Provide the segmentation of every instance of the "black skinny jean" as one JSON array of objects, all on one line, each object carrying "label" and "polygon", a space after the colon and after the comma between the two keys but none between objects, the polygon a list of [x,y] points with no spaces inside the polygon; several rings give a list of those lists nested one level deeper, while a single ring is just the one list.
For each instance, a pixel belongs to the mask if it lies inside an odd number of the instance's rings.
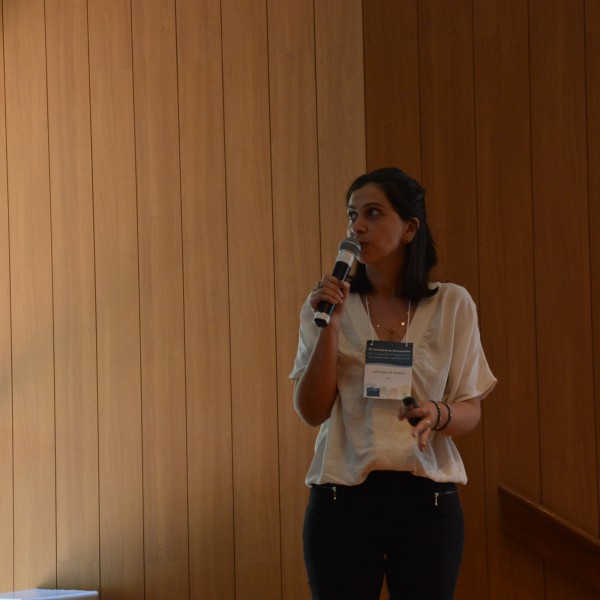
[{"label": "black skinny jean", "polygon": [[452,600],[461,562],[464,538],[463,514],[456,486],[452,483],[439,483],[405,472],[373,471],[364,483],[356,486],[325,484],[312,487],[305,517],[303,534],[305,559],[313,600],[378,600],[385,574],[390,600]]}]

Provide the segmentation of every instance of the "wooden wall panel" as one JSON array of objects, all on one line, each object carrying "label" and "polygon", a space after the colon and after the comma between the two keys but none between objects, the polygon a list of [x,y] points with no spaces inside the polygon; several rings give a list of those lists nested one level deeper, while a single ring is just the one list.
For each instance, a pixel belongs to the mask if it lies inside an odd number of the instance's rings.
[{"label": "wooden wall panel", "polygon": [[[436,242],[440,261],[435,277],[464,285],[477,303],[479,289],[478,271],[475,126],[474,119],[473,41],[472,2],[468,0],[450,3],[428,1],[419,3],[419,45],[421,90],[421,115],[422,183],[427,190],[428,216]],[[456,440],[469,476],[469,485],[460,489],[465,515],[466,546],[458,589],[458,594],[464,594],[467,587],[472,597],[487,598],[486,566],[487,562],[485,516],[485,486],[482,426],[469,435]]]},{"label": "wooden wall panel", "polygon": [[185,597],[189,591],[185,379],[181,206],[177,84],[175,6],[171,0],[136,1],[132,2],[132,20],[138,209],[143,440],[144,521],[146,598],[164,598],[170,595]]},{"label": "wooden wall panel", "polygon": [[[586,174],[585,69],[583,5],[556,0],[550,3],[532,1],[530,7],[532,106],[532,160],[536,254],[537,339],[538,343],[540,411],[542,475],[542,500],[545,505],[589,532],[598,535],[596,456],[596,434],[593,422],[581,417],[594,411],[593,394],[592,343],[590,324],[589,228]],[[564,591],[555,577],[550,577],[552,591],[547,596],[558,598]],[[565,494],[564,473],[569,473],[569,494]],[[565,410],[565,404],[577,405],[577,410]]]},{"label": "wooden wall panel", "polygon": [[388,166],[396,166],[420,181],[421,172],[419,41],[418,0],[368,0],[363,3],[363,25],[365,33],[364,58],[364,70],[367,170]]},{"label": "wooden wall panel", "polygon": [[[287,4],[154,1],[29,0],[4,4],[7,92],[9,205],[3,222],[11,235],[4,266],[13,306],[5,334],[12,347],[3,364],[15,363],[15,433],[32,432],[15,442],[14,491],[1,506],[7,586],[68,584],[100,588],[104,599],[179,596],[307,596],[306,577],[301,559],[300,530],[307,490],[303,483],[316,432],[304,426],[292,411],[288,374],[296,347],[299,306],[325,264],[328,271],[345,228],[343,193],[350,180],[365,169],[362,84],[362,20],[359,2],[320,5],[317,18],[311,2],[289,0]],[[2,404],[3,427],[12,434],[12,404]],[[310,250],[304,249],[308,222],[315,238]],[[331,242],[321,260],[322,229]],[[275,293],[288,312],[275,313]],[[12,450],[12,437],[3,436],[7,458]],[[13,463],[6,461],[5,476],[13,481]],[[261,354],[244,349],[249,338]],[[42,375],[32,372],[32,351]],[[300,279],[288,266],[300,262]],[[19,559],[13,579],[12,553]]]},{"label": "wooden wall panel", "polygon": [[[500,597],[523,598],[594,597],[591,591],[546,565],[544,581],[540,559],[504,538],[499,529],[497,485],[506,481],[597,535],[598,526],[597,421],[584,418],[594,410],[594,366],[598,372],[596,315],[598,268],[596,237],[598,177],[595,158],[598,153],[597,63],[600,15],[594,2],[532,1],[528,5],[510,0],[484,1],[454,3],[419,3],[422,149],[423,179],[430,196],[430,212],[443,260],[439,272],[468,286],[477,298],[478,281],[482,333],[489,360],[500,380],[497,391],[484,404],[485,455],[476,444],[465,451],[469,459],[474,455],[485,472],[487,503],[479,514],[487,519],[489,558],[474,577],[464,575],[458,594],[462,598]],[[368,124],[367,139],[378,139],[395,109],[367,102]],[[382,40],[367,38],[365,56],[374,48],[383,57]],[[365,64],[381,73],[394,64],[392,58],[388,65]],[[475,88],[472,116],[468,99],[472,82]],[[369,147],[369,159],[381,149]],[[367,85],[378,77],[365,74]],[[444,203],[438,223],[438,201]],[[367,100],[378,92],[366,89]],[[475,148],[470,141],[472,132],[477,136]],[[470,175],[457,178],[466,168]],[[477,183],[477,197],[470,192]],[[365,12],[366,31],[370,16]]]},{"label": "wooden wall panel", "polygon": [[[421,91],[422,182],[427,191],[429,218],[437,244],[440,262],[437,272],[457,283],[469,286],[472,295],[477,296],[478,273],[476,227],[476,203],[474,97],[472,31],[471,0],[461,0],[452,4],[426,1],[419,4],[419,46]],[[460,201],[460,209],[455,205]]]},{"label": "wooden wall panel", "polygon": [[300,308],[311,288],[321,276],[319,211],[314,26],[313,1],[286,0],[269,2],[269,68],[274,238],[278,406],[280,502],[281,520],[282,599],[307,600],[310,596],[304,564],[301,535],[308,491],[304,481],[312,456],[316,430],[304,424],[293,409],[292,384],[288,377],[296,354]]},{"label": "wooden wall panel", "polygon": [[56,582],[56,516],[54,396],[51,241],[44,6],[41,0],[9,0],[4,3],[4,22],[8,187],[9,192],[13,379],[14,495],[14,585],[19,589],[37,586],[54,586]]},{"label": "wooden wall panel", "polygon": [[480,277],[480,308],[484,347],[489,361],[499,382],[492,396],[484,402],[484,426],[489,564],[489,598],[542,598],[544,594],[542,561],[504,536],[499,527],[498,481],[509,485],[540,501],[539,440],[536,363],[535,312],[533,256],[534,252],[531,186],[531,159],[527,5],[517,0],[478,1],[474,2],[474,36],[476,99],[478,226]]},{"label": "wooden wall panel", "polygon": [[315,17],[317,108],[322,262],[323,272],[330,272],[337,253],[339,243],[346,235],[345,194],[352,181],[366,170],[363,57],[362,5],[361,0],[316,0],[315,5]]},{"label": "wooden wall panel", "polygon": [[394,163],[423,181],[441,259],[438,276],[465,284],[479,303],[484,345],[500,385],[484,405],[484,427],[459,442],[471,480],[464,492],[468,547],[458,598],[588,598],[592,592],[546,565],[544,578],[539,559],[505,538],[498,527],[497,484],[508,483],[597,536],[599,515],[598,464],[598,407],[600,324],[598,243],[599,71],[600,13],[596,2],[490,0],[369,2],[133,0],[3,0],[1,26],[4,75],[0,83],[0,215],[0,455],[0,589],[62,585],[100,588],[103,600],[138,600],[149,597],[308,599],[301,549],[301,527],[307,491],[303,483],[316,431],[303,425],[293,411],[288,376],[296,346],[299,306],[321,272],[329,270],[345,228],[343,195],[351,180],[366,169]]},{"label": "wooden wall panel", "polygon": [[180,123],[185,317],[187,420],[188,430],[188,480],[190,560],[190,598],[217,598],[226,600],[235,598],[231,412],[229,305],[227,231],[220,2],[188,0],[177,4],[178,74]]},{"label": "wooden wall panel", "polygon": [[93,221],[87,19],[87,3],[81,0],[62,2],[53,1],[46,2],[46,25],[50,174],[52,206],[52,243],[54,310],[54,356],[56,409],[57,561],[57,586],[68,589],[87,588],[97,589],[99,584],[98,467],[95,281]]},{"label": "wooden wall panel", "polygon": [[259,596],[266,600],[280,597],[281,585],[280,517],[277,448],[277,406],[273,246],[267,31],[267,8],[264,0],[244,2],[222,1],[224,97],[230,306],[231,366],[236,573],[236,597],[241,599]]},{"label": "wooden wall panel", "polygon": [[99,492],[101,589],[103,600],[140,600],[144,597],[143,524],[139,297],[132,62],[130,0],[101,0],[89,4],[89,39],[95,241],[98,378]]},{"label": "wooden wall panel", "polygon": [[[590,245],[592,310],[596,422],[596,431],[600,431],[600,351],[600,286],[600,201],[600,140],[600,3],[587,0],[585,6],[586,27],[585,31],[586,47],[586,85],[587,131],[588,203],[590,215]],[[600,472],[600,445],[597,444],[597,463]]]},{"label": "wooden wall panel", "polygon": [[[9,220],[7,182],[6,127],[5,119],[0,119],[0,457],[0,487],[3,491],[0,497],[0,589],[13,589],[13,432],[11,330],[11,292],[9,234]],[[2,3],[0,2],[0,80],[0,115],[6,115],[4,76],[4,44]]]},{"label": "wooden wall panel", "polygon": [[[550,3],[530,2],[532,85],[532,104],[533,180],[536,251],[536,282],[538,338],[540,411],[542,476],[542,503],[594,535],[598,536],[598,514],[597,435],[594,421],[584,417],[594,411],[593,351],[591,322],[589,215],[587,165],[584,4],[556,0]],[[569,579],[557,569],[547,566],[546,574],[547,598],[556,599],[567,597],[594,598],[597,593]],[[569,494],[565,494],[565,473],[569,474]],[[576,409],[565,411],[565,404]],[[564,218],[556,218],[566,209]]]},{"label": "wooden wall panel", "polygon": [[[364,2],[365,31],[377,31],[377,45],[366,44],[366,105],[363,96],[361,5],[357,2],[224,2],[224,57],[221,53],[220,3],[167,0],[133,4],[123,0],[101,0],[85,5],[81,0],[4,2],[3,13],[8,204],[0,211],[2,304],[11,320],[0,323],[2,378],[2,474],[12,486],[14,425],[14,491],[0,500],[0,581],[16,587],[79,581],[92,586],[100,573],[103,598],[139,598],[161,594],[176,581],[179,595],[307,597],[299,534],[306,493],[302,482],[316,432],[302,425],[292,410],[288,373],[295,348],[298,307],[321,271],[329,270],[345,226],[342,197],[349,181],[365,169],[365,117],[370,168],[394,162],[424,181],[441,258],[439,276],[464,283],[479,302],[483,336],[490,361],[500,380],[498,391],[485,403],[485,426],[461,442],[471,481],[464,496],[471,537],[460,597],[487,597],[503,596],[539,597],[542,583],[539,561],[503,539],[497,524],[496,483],[501,479],[539,499],[593,533],[598,530],[597,427],[579,417],[592,411],[598,340],[597,261],[598,130],[597,85],[598,11],[594,2],[532,1],[529,8],[512,0],[442,2]],[[585,596],[589,593],[548,568],[547,597]],[[550,351],[558,338],[567,364],[558,372]],[[86,98],[86,30],[89,25],[90,98]],[[581,414],[562,410],[576,388]],[[489,563],[474,573],[473,565],[483,563],[487,522]],[[97,339],[97,391],[95,387],[94,335]],[[483,495],[483,431],[487,495]],[[142,389],[145,445],[142,466]]]}]

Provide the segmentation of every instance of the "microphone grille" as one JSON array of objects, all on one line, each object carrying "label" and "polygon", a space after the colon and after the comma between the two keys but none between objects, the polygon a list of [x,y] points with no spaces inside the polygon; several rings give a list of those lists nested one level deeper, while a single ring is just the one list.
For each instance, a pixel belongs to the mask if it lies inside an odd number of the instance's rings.
[{"label": "microphone grille", "polygon": [[340,242],[339,247],[340,250],[344,250],[350,252],[355,255],[359,254],[361,250],[361,246],[357,239],[352,237],[348,237]]}]

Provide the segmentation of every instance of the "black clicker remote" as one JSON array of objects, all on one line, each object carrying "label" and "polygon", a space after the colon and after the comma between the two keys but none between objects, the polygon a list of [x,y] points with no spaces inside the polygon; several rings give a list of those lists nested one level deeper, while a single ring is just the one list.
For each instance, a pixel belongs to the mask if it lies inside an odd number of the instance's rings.
[{"label": "black clicker remote", "polygon": [[[411,396],[407,396],[402,399],[404,406],[406,410],[412,410],[418,408],[418,404],[415,398]],[[411,426],[416,426],[422,419],[422,417],[413,417],[407,419]]]}]

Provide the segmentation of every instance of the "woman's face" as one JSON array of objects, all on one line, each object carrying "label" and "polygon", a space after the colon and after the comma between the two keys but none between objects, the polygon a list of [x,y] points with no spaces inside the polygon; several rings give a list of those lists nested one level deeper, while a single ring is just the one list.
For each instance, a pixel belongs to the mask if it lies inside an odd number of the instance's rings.
[{"label": "woman's face", "polygon": [[406,221],[401,218],[390,203],[382,189],[375,184],[369,183],[353,192],[347,207],[348,221],[348,234],[357,238],[361,245],[361,251],[358,259],[361,263],[374,265],[390,261],[402,261],[404,257],[405,245],[411,241],[417,231],[419,223],[417,219]]}]

